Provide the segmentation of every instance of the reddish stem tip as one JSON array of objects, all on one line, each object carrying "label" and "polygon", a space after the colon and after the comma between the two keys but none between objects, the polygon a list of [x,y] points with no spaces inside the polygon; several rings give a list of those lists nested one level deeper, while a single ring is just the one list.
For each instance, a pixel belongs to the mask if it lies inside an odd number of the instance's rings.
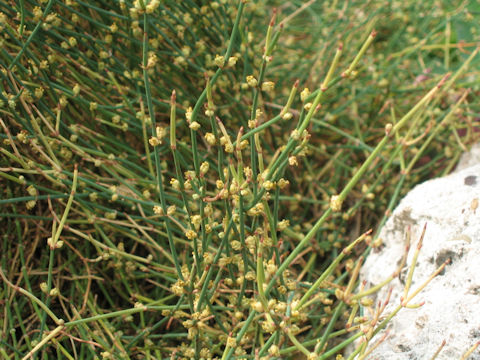
[{"label": "reddish stem tip", "polygon": [[446,74],[441,80],[438,84],[437,87],[439,88],[443,86],[446,81],[451,75],[450,71],[449,73]]},{"label": "reddish stem tip", "polygon": [[273,10],[273,13],[269,26],[273,27],[275,25],[277,10],[275,7]]}]

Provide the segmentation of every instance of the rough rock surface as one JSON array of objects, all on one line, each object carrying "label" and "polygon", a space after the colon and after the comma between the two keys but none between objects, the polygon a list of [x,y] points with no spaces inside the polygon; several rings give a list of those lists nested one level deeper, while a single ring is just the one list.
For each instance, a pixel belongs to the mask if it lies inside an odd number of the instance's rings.
[{"label": "rough rock surface", "polygon": [[[407,227],[411,226],[411,245],[404,270],[391,284],[393,291],[390,301],[384,314],[387,314],[400,303],[400,298],[403,294],[404,282],[423,228],[427,224],[423,245],[414,274],[410,293],[423,283],[448,257],[452,263],[446,267],[443,273],[434,278],[425,289],[414,298],[412,303],[426,302],[421,308],[413,309],[403,308],[387,327],[389,334],[386,339],[368,358],[382,360],[403,360],[430,359],[445,339],[446,344],[436,359],[458,359],[473,345],[480,340],[480,157],[471,152],[452,175],[428,181],[415,187],[399,204],[380,234],[384,244],[380,249],[371,253],[361,271],[361,278],[367,281],[367,288],[379,283],[396,270],[405,252],[406,235]],[[385,286],[375,300],[385,300],[388,290]],[[480,359],[480,349],[477,349],[468,359]]]},{"label": "rough rock surface", "polygon": [[459,161],[459,162],[456,168],[456,171],[458,171],[480,163],[480,143],[476,143],[478,144],[473,145],[469,152],[463,154]]}]

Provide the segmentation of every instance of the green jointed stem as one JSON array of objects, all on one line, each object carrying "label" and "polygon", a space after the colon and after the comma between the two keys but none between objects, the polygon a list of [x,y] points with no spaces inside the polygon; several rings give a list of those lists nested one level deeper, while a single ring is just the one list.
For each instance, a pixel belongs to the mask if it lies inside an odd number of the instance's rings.
[{"label": "green jointed stem", "polygon": [[363,56],[364,54],[375,38],[377,33],[374,29],[369,35],[367,39],[354,59],[348,68],[342,75],[344,77],[349,77],[354,70],[360,60]]},{"label": "green jointed stem", "polygon": [[[245,2],[242,0],[240,0],[237,11],[237,15],[235,20],[227,49],[224,57],[227,61],[232,53],[235,41],[238,33],[238,29],[239,25],[245,5]],[[208,90],[204,89],[198,99],[193,109],[191,117],[191,122],[196,121],[197,116],[199,111],[205,100]],[[223,68],[219,68],[210,80],[211,85],[215,84],[218,78],[223,72]]]},{"label": "green jointed stem", "polygon": [[[330,215],[332,212],[332,208],[328,208],[325,212],[317,221],[315,224],[279,267],[275,275],[267,286],[265,293],[267,294],[273,287],[279,275],[283,273],[296,258],[313,237]],[[373,161],[382,150],[387,143],[392,133],[389,133],[383,138],[361,167],[345,187],[339,196],[339,197],[342,202],[367,170]],[[397,131],[415,114],[417,110],[427,103],[438,90],[448,76],[445,76],[442,80],[413,107],[391,130],[393,133]]]},{"label": "green jointed stem", "polygon": [[[0,178],[6,186],[0,205],[7,208],[0,216],[6,225],[0,248],[5,254],[0,265],[23,291],[3,281],[6,302],[5,327],[16,328],[0,341],[3,357],[36,357],[93,358],[100,353],[113,358],[127,358],[134,353],[149,359],[174,355],[187,358],[305,356],[328,359],[363,332],[353,322],[362,299],[387,283],[353,292],[358,277],[343,266],[349,252],[359,241],[349,237],[375,225],[372,220],[383,216],[381,227],[403,191],[428,175],[447,173],[474,139],[473,126],[476,70],[472,69],[460,87],[473,85],[469,96],[451,86],[479,56],[474,43],[457,43],[447,34],[463,13],[452,12],[439,18],[424,16],[421,25],[430,31],[403,52],[412,34],[386,26],[387,35],[366,60],[374,20],[383,10],[368,11],[346,24],[357,7],[334,2],[323,8],[311,0],[299,7],[294,4],[276,28],[273,19],[265,30],[264,10],[247,1],[144,0],[115,2],[108,11],[87,0],[72,2],[49,1],[50,9],[29,0],[1,7],[0,26],[5,34],[0,60],[9,71],[0,74],[0,123]],[[400,128],[394,114],[405,114],[422,96],[423,88],[435,82],[433,73],[418,83],[410,77],[438,61],[437,51],[454,74],[437,93],[422,102]],[[441,121],[421,129],[430,114],[437,117],[454,92],[464,96]],[[299,12],[305,15],[305,25],[324,23],[321,36],[307,32],[298,37]],[[300,80],[304,86],[320,85],[302,103],[296,96]],[[184,113],[193,104],[193,120],[203,124],[195,133],[187,128]],[[354,355],[367,356],[374,326]],[[324,61],[340,41],[335,33],[342,34],[343,54],[338,50],[330,66]],[[170,139],[155,139],[157,130],[167,127],[170,114]],[[260,80],[253,88],[243,82],[252,73]],[[262,83],[267,79],[275,83],[275,90],[262,91]],[[82,164],[71,196],[75,163]],[[45,277],[42,299],[32,297]],[[466,122],[449,122],[461,109]],[[347,328],[336,314],[350,312]],[[212,60],[223,47],[224,65]],[[51,227],[50,248],[45,245],[45,228]],[[199,240],[187,240],[185,230],[195,231]],[[55,214],[61,204],[67,205],[63,216]],[[75,339],[76,352],[69,355],[71,339]],[[259,125],[251,129],[245,125],[254,118]],[[51,335],[53,321],[61,331]],[[202,121],[211,121],[210,135]],[[22,319],[31,319],[32,333]],[[352,336],[332,349],[340,341],[340,336]],[[61,317],[73,320],[64,327]],[[427,45],[437,37],[442,44]],[[68,309],[57,306],[68,299]],[[416,9],[406,3],[402,11]],[[380,127],[387,121],[385,137]],[[448,142],[448,153],[440,148]],[[196,177],[186,181],[194,169]],[[358,254],[348,255],[354,263]],[[266,32],[265,42],[257,37]]]},{"label": "green jointed stem", "polygon": [[371,232],[369,231],[360,237],[355,240],[342,251],[337,257],[328,267],[303,296],[298,303],[296,309],[300,309],[304,303],[308,300],[319,287],[326,278],[332,274],[332,273],[347,254],[362,241],[364,240],[366,236]]},{"label": "green jointed stem", "polygon": [[16,64],[23,54],[27,49],[31,41],[32,41],[39,30],[45,18],[50,11],[50,10],[52,6],[55,2],[55,0],[49,0],[43,12],[43,14],[39,22],[29,36],[23,45],[21,49],[14,59],[13,59],[8,67],[9,70],[12,70],[15,64]]},{"label": "green jointed stem", "polygon": [[26,296],[33,302],[37,304],[57,325],[61,325],[65,322],[63,320],[58,318],[43,302],[30,292],[26,290],[11,283],[6,277],[3,271],[4,270],[0,268],[0,276],[6,284],[16,291],[17,291]]},{"label": "green jointed stem", "polygon": [[64,329],[64,325],[59,325],[52,331],[46,336],[40,340],[40,342],[30,351],[21,359],[25,360],[29,359],[39,350],[47,343],[56,336]]},{"label": "green jointed stem", "polygon": [[53,235],[52,233],[52,236],[51,247],[54,248],[58,241],[65,224],[66,221],[71,208],[76,191],[78,178],[78,166],[76,163],[75,166],[73,176],[73,180],[71,192],[66,205],[65,210],[63,214],[57,229]]},{"label": "green jointed stem", "polygon": [[310,352],[301,344],[291,332],[290,330],[287,330],[287,335],[288,337],[299,351],[303,353],[305,356],[309,356]]},{"label": "green jointed stem", "polygon": [[345,304],[342,300],[337,306],[330,320],[318,345],[318,349],[322,350],[324,347],[338,319],[344,310]]},{"label": "green jointed stem", "polygon": [[335,56],[325,78],[304,120],[301,124],[298,130],[299,134],[302,134],[303,132],[308,126],[322,99],[325,92],[328,88],[328,85],[331,81],[331,79],[338,65],[340,57],[342,52],[343,46],[338,46]]},{"label": "green jointed stem", "polygon": [[[143,72],[146,96],[149,114],[152,126],[152,136],[156,137],[156,122],[152,100],[149,80],[147,68],[148,60],[148,18],[145,12],[144,19],[144,30],[143,53]],[[154,148],[155,165],[156,169],[157,189],[159,192],[160,203],[164,214],[167,214],[167,208],[162,178],[160,160],[158,147],[156,145]],[[174,260],[178,277],[183,280],[183,278],[180,263],[174,243],[170,224],[170,220],[168,216],[165,216],[165,225],[166,229],[171,253]]]}]

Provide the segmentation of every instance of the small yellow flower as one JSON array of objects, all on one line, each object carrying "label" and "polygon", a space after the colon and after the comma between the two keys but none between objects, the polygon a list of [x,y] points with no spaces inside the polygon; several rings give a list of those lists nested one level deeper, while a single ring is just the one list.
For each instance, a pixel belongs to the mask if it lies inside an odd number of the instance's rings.
[{"label": "small yellow flower", "polygon": [[176,206],[174,205],[172,205],[168,207],[167,210],[167,215],[172,216],[174,215],[176,211]]},{"label": "small yellow flower", "polygon": [[210,164],[206,161],[204,162],[200,165],[200,172],[203,176],[204,175],[208,172]]},{"label": "small yellow flower", "polygon": [[197,122],[195,121],[193,122],[189,125],[190,129],[194,130],[195,131],[196,131],[202,126]]},{"label": "small yellow flower", "polygon": [[44,91],[43,87],[39,87],[35,89],[35,97],[38,99],[42,97],[44,92]]},{"label": "small yellow flower", "polygon": [[36,201],[35,200],[31,200],[26,203],[26,208],[29,210],[33,209],[35,207],[36,203]]},{"label": "small yellow flower", "polygon": [[32,185],[31,185],[27,187],[27,192],[28,192],[30,196],[35,196],[37,195],[37,191],[35,187]]},{"label": "small yellow flower", "polygon": [[391,123],[387,123],[385,126],[385,132],[387,136],[390,135],[391,130],[393,129],[393,125]]},{"label": "small yellow flower", "polygon": [[75,47],[77,44],[77,39],[74,37],[70,37],[69,39],[69,43],[71,47]]},{"label": "small yellow flower", "polygon": [[170,180],[170,184],[171,184],[173,189],[178,190],[180,190],[180,183],[177,179],[173,178]]},{"label": "small yellow flower", "polygon": [[304,102],[305,102],[307,98],[310,94],[310,90],[308,88],[304,88],[304,90],[300,93],[301,101]]},{"label": "small yellow flower", "polygon": [[246,81],[249,86],[252,87],[256,87],[258,83],[257,79],[252,75],[250,75],[246,77]]},{"label": "small yellow flower", "polygon": [[50,291],[50,296],[54,297],[58,296],[60,292],[59,292],[58,288],[54,287],[56,288],[52,288]]},{"label": "small yellow flower", "polygon": [[229,153],[233,153],[234,149],[233,144],[229,143],[225,144],[225,152]]},{"label": "small yellow flower", "polygon": [[232,348],[236,347],[236,339],[232,337],[228,337],[227,340],[227,346],[228,346]]},{"label": "small yellow flower", "polygon": [[263,188],[268,191],[269,191],[275,188],[275,183],[271,182],[273,181],[268,180],[263,183]]},{"label": "small yellow flower", "polygon": [[343,202],[339,195],[333,195],[330,200],[330,206],[333,212],[337,212],[341,211],[341,209]]},{"label": "small yellow flower", "polygon": [[298,162],[296,157],[294,156],[290,156],[288,160],[290,166],[298,166]]},{"label": "small yellow flower", "polygon": [[197,237],[197,233],[193,230],[190,229],[185,232],[185,236],[190,240],[192,240],[196,238]]},{"label": "small yellow flower", "polygon": [[161,144],[161,140],[160,140],[156,137],[151,137],[149,140],[150,145],[154,147],[155,147]]},{"label": "small yellow flower", "polygon": [[261,312],[263,311],[263,307],[260,301],[255,301],[257,302],[253,302],[251,306],[253,310],[255,310],[257,312]]},{"label": "small yellow flower", "polygon": [[223,67],[225,63],[225,59],[224,56],[218,55],[216,55],[214,61],[215,65],[217,65],[219,67]]},{"label": "small yellow flower", "polygon": [[186,111],[185,116],[188,122],[189,121],[190,123],[192,114],[193,110],[192,107],[188,107]]},{"label": "small yellow flower", "polygon": [[191,217],[191,221],[197,231],[199,230],[201,223],[202,220],[200,214],[199,216],[198,214]]},{"label": "small yellow flower", "polygon": [[228,66],[231,67],[235,66],[235,65],[238,60],[239,59],[235,56],[233,56],[229,58],[228,61]]},{"label": "small yellow flower", "polygon": [[287,228],[290,224],[289,220],[285,219],[284,219],[277,224],[277,229],[278,231],[282,231]]},{"label": "small yellow flower", "polygon": [[249,144],[249,142],[246,138],[245,140],[242,140],[239,145],[240,150],[242,150],[246,149]]},{"label": "small yellow flower", "polygon": [[216,141],[215,135],[212,133],[209,132],[205,134],[205,139],[209,145],[215,145]]},{"label": "small yellow flower", "polygon": [[42,292],[46,293],[48,290],[48,286],[46,282],[42,282],[40,285],[40,288]]},{"label": "small yellow flower", "polygon": [[79,84],[75,84],[75,86],[73,88],[73,92],[76,97],[79,93],[80,93],[81,89]]},{"label": "small yellow flower", "polygon": [[274,82],[270,81],[267,81],[262,83],[262,91],[270,92],[274,90],[275,85]]}]

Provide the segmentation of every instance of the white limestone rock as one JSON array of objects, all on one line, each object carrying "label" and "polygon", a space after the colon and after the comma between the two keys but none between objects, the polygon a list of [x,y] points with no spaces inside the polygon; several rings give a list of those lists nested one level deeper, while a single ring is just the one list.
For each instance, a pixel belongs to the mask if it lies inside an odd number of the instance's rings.
[{"label": "white limestone rock", "polygon": [[456,167],[456,171],[460,171],[461,170],[477,164],[480,164],[480,143],[477,143],[471,147],[470,151],[467,152],[463,154],[462,155]]},{"label": "white limestone rock", "polygon": [[[442,274],[433,279],[425,289],[413,299],[412,303],[426,302],[421,308],[413,309],[403,308],[387,327],[389,334],[386,339],[367,359],[400,360],[430,359],[445,339],[446,344],[436,359],[459,359],[465,351],[480,340],[480,205],[480,161],[473,166],[457,168],[456,172],[446,177],[428,181],[415,187],[400,203],[382,230],[380,236],[385,243],[380,249],[372,252],[362,267],[361,278],[367,281],[367,288],[379,283],[393,273],[399,265],[405,250],[407,227],[411,226],[411,246],[407,259],[407,263],[400,276],[390,282],[393,290],[389,305],[384,313],[386,315],[400,303],[400,298],[403,294],[404,282],[423,228],[427,224],[423,245],[414,274],[410,293],[423,283],[447,258],[451,258],[451,264],[447,266]],[[377,302],[386,298],[389,287],[384,287],[376,298]],[[480,349],[477,349],[468,359],[480,359]],[[464,164],[472,165],[465,160]]]}]

